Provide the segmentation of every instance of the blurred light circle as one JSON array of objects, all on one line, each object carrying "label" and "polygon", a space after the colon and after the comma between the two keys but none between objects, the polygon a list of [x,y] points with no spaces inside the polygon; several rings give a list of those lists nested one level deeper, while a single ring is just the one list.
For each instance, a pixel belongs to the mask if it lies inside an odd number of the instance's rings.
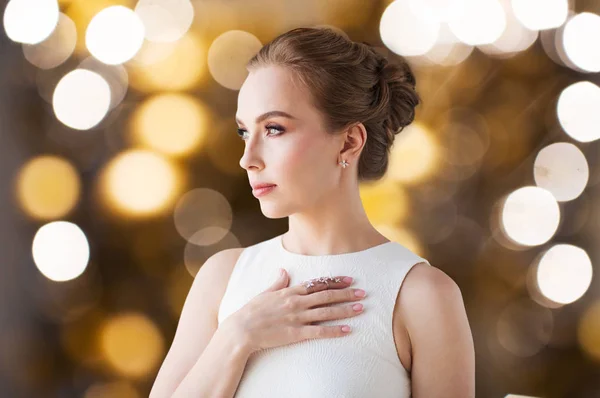
[{"label": "blurred light circle", "polygon": [[546,297],[551,300],[558,303],[565,304],[572,303],[581,297],[587,290],[590,285],[592,277],[592,264],[590,258],[584,250],[578,247],[568,244],[558,244],[551,247],[541,258],[537,267],[537,283],[541,293]]},{"label": "blurred light circle", "polygon": [[112,6],[106,8],[98,13],[91,21],[86,30],[86,45],[91,54],[104,63],[113,65],[123,63],[133,58],[142,46],[144,39],[144,26],[142,22],[134,11],[124,6]]},{"label": "blurred light circle", "polygon": [[164,353],[164,340],[159,328],[147,316],[137,313],[124,313],[107,320],[100,331],[100,344],[102,352],[107,362],[117,371],[125,376],[140,378],[146,376],[157,368]]},{"label": "blurred light circle", "polygon": [[191,89],[196,86],[204,75],[206,70],[206,49],[203,42],[191,32],[190,32],[174,43],[160,43],[144,42],[151,44],[145,47],[150,50],[146,53],[141,50],[140,58],[136,57],[128,64],[129,68],[131,85],[137,89],[144,92],[165,91],[179,91]]},{"label": "blurred light circle", "polygon": [[552,313],[549,309],[540,306],[528,299],[519,299],[508,304],[499,314],[496,326],[496,331],[499,342],[501,346],[514,355],[520,357],[530,357],[538,353],[550,342],[554,325],[554,319]]},{"label": "blurred light circle", "polygon": [[67,161],[61,158],[53,156],[41,156],[31,160],[22,167],[17,179],[17,196],[20,204],[25,212],[30,216],[41,219],[54,219],[66,216],[75,206],[79,198],[81,186],[79,176],[75,168]]},{"label": "blurred light circle", "polygon": [[516,242],[522,245],[531,246],[540,245],[548,241],[555,233],[558,227],[560,219],[560,210],[555,198],[550,192],[542,188],[532,186],[528,186],[516,190],[509,194],[503,203],[501,217],[501,224],[507,236]]},{"label": "blurred light circle", "polygon": [[76,69],[63,77],[57,85],[53,95],[53,108],[57,118],[64,124],[69,127],[79,130],[87,130],[97,125],[106,115],[109,109],[111,98],[111,93],[109,85],[103,77],[94,72],[83,69]]},{"label": "blurred light circle", "polygon": [[[452,66],[457,65],[464,61],[473,51],[474,47],[461,42],[451,31],[447,23],[443,23],[440,27],[438,38],[435,44],[423,57],[432,63],[444,66]],[[419,58],[414,59],[418,62]]]},{"label": "blurred light circle", "polygon": [[36,265],[40,272],[48,278],[54,281],[65,281],[73,279],[82,274],[86,268],[89,260],[89,246],[86,236],[78,226],[72,223],[64,221],[56,221],[43,225],[37,232],[33,240],[32,249],[33,258]]},{"label": "blurred light circle", "polygon": [[385,46],[395,53],[404,56],[417,56],[425,54],[433,47],[437,40],[440,28],[440,22],[426,12],[428,10],[422,7],[421,3],[407,0],[398,0],[389,4],[384,11],[381,17],[379,27],[381,39]]},{"label": "blurred light circle", "polygon": [[175,226],[180,235],[187,240],[192,243],[199,246],[205,246],[214,244],[223,238],[228,232],[232,224],[233,218],[233,214],[231,206],[227,199],[219,192],[212,189],[204,188],[198,188],[187,192],[178,200],[173,214]]},{"label": "blurred light circle", "polygon": [[501,4],[505,12],[506,18],[506,28],[500,37],[492,43],[478,46],[480,49],[487,54],[498,56],[501,58],[505,58],[519,52],[524,51],[530,47],[537,39],[539,34],[539,30],[526,28],[516,17],[513,10],[507,0],[503,0]]},{"label": "blurred light circle", "polygon": [[415,122],[405,128],[395,139],[395,143],[390,152],[389,168],[387,175],[391,180],[407,183],[413,183],[421,181],[430,175],[434,170],[439,154],[439,149],[430,131],[423,125]]},{"label": "blurred light circle", "polygon": [[577,67],[589,72],[600,72],[600,46],[597,41],[600,36],[600,16],[592,13],[586,12],[575,15],[567,22],[564,28],[563,35],[563,44],[566,55]]},{"label": "blurred light circle", "polygon": [[511,0],[512,9],[518,20],[527,28],[531,30],[544,30],[558,27],[566,21],[569,9],[568,0]]},{"label": "blurred light circle", "polygon": [[3,20],[4,24],[4,28],[8,37],[15,42],[30,44],[36,44],[41,42],[48,38],[54,30],[59,20],[59,9],[57,0],[10,0],[6,6]]},{"label": "blurred light circle", "polygon": [[597,362],[600,362],[600,333],[597,332],[600,330],[600,302],[596,298],[585,310],[578,323],[577,334],[579,344],[583,352]]},{"label": "blurred light circle", "polygon": [[551,192],[558,201],[569,201],[579,197],[584,190],[589,180],[589,169],[587,161],[581,150],[573,144],[564,142],[551,144],[539,151],[534,163],[534,178],[538,186]]},{"label": "blurred light circle", "polygon": [[146,150],[129,150],[119,155],[108,164],[104,178],[106,193],[109,200],[121,210],[130,214],[143,216],[160,212],[170,205],[177,191],[177,177],[174,165],[159,154]]},{"label": "blurred light circle", "polygon": [[194,8],[190,0],[139,0],[136,5],[135,11],[142,21],[145,28],[145,36],[147,40],[154,42],[172,42],[180,39],[190,28],[194,19]]},{"label": "blurred light circle", "polygon": [[209,70],[214,79],[224,87],[238,91],[248,74],[246,67],[247,62],[259,51],[263,44],[253,34],[239,30],[231,30],[222,34],[214,40],[209,49],[208,54],[208,64]]},{"label": "blurred light circle", "polygon": [[506,27],[506,16],[503,6],[496,0],[467,0],[465,12],[448,22],[450,28],[457,38],[463,42],[470,45],[481,45],[493,43],[501,37]]},{"label": "blurred light circle", "polygon": [[78,65],[78,68],[88,70],[99,74],[109,85],[111,95],[111,99],[109,109],[112,109],[116,107],[122,102],[126,95],[128,90],[128,84],[129,80],[126,68],[122,65],[108,65],[100,61],[93,56],[89,56]]},{"label": "blurred light circle", "polygon": [[422,12],[440,22],[447,22],[458,17],[465,12],[466,0],[410,0],[410,6],[413,7],[414,12]]},{"label": "blurred light circle", "polygon": [[23,44],[23,52],[26,59],[32,64],[42,69],[50,69],[59,66],[67,60],[75,50],[77,35],[75,23],[65,14],[60,13],[58,23],[55,29],[50,36],[40,43],[34,44]]},{"label": "blurred light circle", "polygon": [[197,149],[205,135],[209,113],[201,103],[193,97],[188,95],[175,93],[167,93],[150,98],[136,109],[133,118],[133,130],[136,140],[144,145],[168,155],[175,156],[187,155]]},{"label": "blurred light circle", "polygon": [[564,89],[560,95],[557,104],[557,115],[560,123],[565,132],[574,139],[580,142],[590,142],[600,138],[600,111],[600,87],[589,81],[581,81],[572,84]]}]

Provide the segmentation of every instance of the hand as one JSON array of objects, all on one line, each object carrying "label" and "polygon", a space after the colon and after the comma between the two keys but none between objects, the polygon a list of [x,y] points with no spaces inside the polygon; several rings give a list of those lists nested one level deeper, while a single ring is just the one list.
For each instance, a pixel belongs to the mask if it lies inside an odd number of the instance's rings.
[{"label": "hand", "polygon": [[363,298],[355,295],[355,291],[360,289],[349,289],[350,283],[343,282],[341,277],[331,279],[328,283],[313,278],[314,285],[308,288],[301,284],[289,287],[289,277],[285,269],[282,274],[273,285],[252,299],[243,307],[232,315],[229,319],[242,334],[251,352],[289,344],[313,338],[328,338],[344,336],[349,333],[341,330],[343,325],[327,326],[314,325],[310,323],[352,317],[362,313],[362,308],[357,311],[352,308],[353,304],[345,306],[334,306],[320,307],[318,306],[347,301],[354,302]]}]

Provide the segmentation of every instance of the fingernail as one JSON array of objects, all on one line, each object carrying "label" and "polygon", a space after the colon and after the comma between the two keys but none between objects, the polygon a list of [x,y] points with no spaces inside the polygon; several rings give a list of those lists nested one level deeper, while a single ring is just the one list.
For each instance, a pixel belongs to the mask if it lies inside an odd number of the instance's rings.
[{"label": "fingernail", "polygon": [[345,283],[351,283],[353,280],[353,278],[351,277],[344,277],[343,280]]},{"label": "fingernail", "polygon": [[355,296],[357,297],[361,297],[365,296],[365,291],[361,289],[357,289],[355,292]]}]

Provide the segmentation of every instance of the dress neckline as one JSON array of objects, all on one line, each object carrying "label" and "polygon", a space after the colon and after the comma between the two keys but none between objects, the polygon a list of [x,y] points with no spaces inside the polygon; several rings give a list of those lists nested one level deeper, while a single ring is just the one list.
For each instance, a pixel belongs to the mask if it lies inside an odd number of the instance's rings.
[{"label": "dress neckline", "polygon": [[282,240],[283,234],[275,238],[279,250],[288,256],[297,258],[302,259],[337,259],[351,256],[355,256],[367,254],[388,246],[395,243],[394,241],[390,241],[379,244],[359,251],[340,253],[336,254],[316,255],[308,255],[292,252],[287,250],[283,245]]}]

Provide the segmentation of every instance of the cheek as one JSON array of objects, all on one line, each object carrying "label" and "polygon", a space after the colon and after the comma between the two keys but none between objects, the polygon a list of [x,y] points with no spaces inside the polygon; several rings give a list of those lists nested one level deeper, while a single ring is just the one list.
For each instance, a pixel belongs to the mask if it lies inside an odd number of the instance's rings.
[{"label": "cheek", "polygon": [[327,153],[325,144],[317,142],[314,140],[298,140],[291,145],[282,153],[281,160],[281,169],[284,175],[281,176],[285,182],[287,176],[290,181],[295,181],[294,185],[303,191],[308,186],[316,187],[322,184],[329,185],[330,183],[328,175],[333,170],[335,159],[330,159]]}]

